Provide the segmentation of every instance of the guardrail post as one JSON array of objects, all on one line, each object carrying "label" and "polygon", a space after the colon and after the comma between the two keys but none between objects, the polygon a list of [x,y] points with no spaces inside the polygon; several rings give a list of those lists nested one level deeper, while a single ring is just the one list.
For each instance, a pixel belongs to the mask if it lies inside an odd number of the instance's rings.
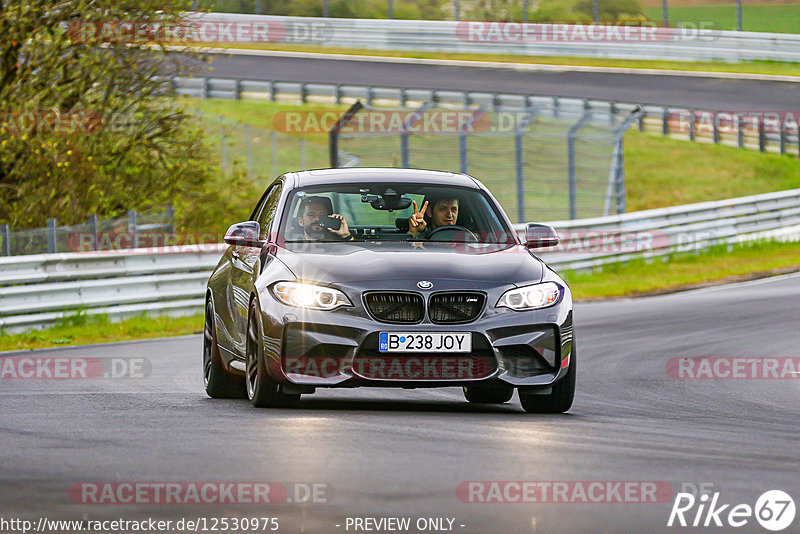
[{"label": "guardrail post", "polygon": [[57,253],[57,222],[55,218],[47,218],[47,249],[49,253]]},{"label": "guardrail post", "polygon": [[516,175],[517,197],[517,202],[518,222],[522,223],[525,222],[525,186],[524,165],[523,152],[522,133],[518,131],[515,134],[515,153]]},{"label": "guardrail post", "polygon": [[668,107],[664,107],[662,110],[662,135],[666,136],[669,135],[669,123],[670,111]]},{"label": "guardrail post", "polygon": [[609,103],[609,124],[613,127],[615,123],[617,108],[617,103],[613,101]]},{"label": "guardrail post", "polygon": [[696,127],[696,115],[694,110],[691,110],[689,114],[689,141],[695,141],[696,133],[695,129]]},{"label": "guardrail post", "polygon": [[744,130],[743,132],[744,120],[740,115],[736,115],[737,135],[737,144],[739,148],[744,148]]},{"label": "guardrail post", "polygon": [[462,104],[464,109],[468,108],[471,102],[471,100],[470,95],[468,91],[463,91],[462,94]]},{"label": "guardrail post", "polygon": [[274,81],[269,81],[268,84],[269,98],[272,102],[276,101],[276,85]]},{"label": "guardrail post", "polygon": [[301,83],[300,86],[300,100],[303,104],[307,103],[307,84],[305,83]]},{"label": "guardrail post", "polygon": [[137,236],[137,228],[138,224],[137,221],[138,215],[136,210],[128,210],[128,232],[131,238],[130,241],[130,248],[132,249],[136,248]]},{"label": "guardrail post", "polygon": [[4,224],[0,226],[0,238],[2,238],[2,244],[3,256],[11,256],[10,247],[10,227],[8,224]]},{"label": "guardrail post", "polygon": [[552,99],[553,114],[553,118],[558,118],[560,114],[559,111],[560,102],[558,97],[554,96]]},{"label": "guardrail post", "polygon": [[407,89],[405,88],[401,88],[400,91],[400,107],[406,107],[407,105],[408,96],[407,93]]},{"label": "guardrail post", "polygon": [[341,96],[342,98],[341,91],[341,86],[339,85],[335,85],[334,88],[334,97],[336,105],[341,104]]},{"label": "guardrail post", "polygon": [[719,115],[715,112],[713,115],[713,140],[714,144],[719,144],[720,140],[719,123]]},{"label": "guardrail post", "polygon": [[271,133],[272,157],[272,173],[273,177],[278,177],[278,157],[277,136],[277,132],[273,130]]},{"label": "guardrail post", "polygon": [[766,148],[766,139],[765,124],[764,117],[758,117],[758,130],[759,148],[760,152],[765,152]]},{"label": "guardrail post", "polygon": [[372,86],[368,86],[366,90],[366,105],[370,106],[372,103],[374,95],[373,94],[373,88]]},{"label": "guardrail post", "polygon": [[97,214],[91,214],[87,219],[87,228],[89,233],[91,237],[91,250],[95,251],[98,250],[98,219]]},{"label": "guardrail post", "polygon": [[638,130],[641,132],[645,131],[644,130],[644,121],[645,113],[644,109],[642,109],[639,115],[638,124]]},{"label": "guardrail post", "polygon": [[203,77],[202,82],[202,98],[205,99],[209,98],[210,89],[210,85],[209,78],[207,77]]},{"label": "guardrail post", "polygon": [[237,79],[235,80],[234,81],[234,99],[236,100],[240,100],[241,98],[242,86],[242,81],[241,79]]},{"label": "guardrail post", "polygon": [[498,93],[493,93],[492,96],[492,107],[494,112],[498,112],[501,106],[501,103],[500,98]]},{"label": "guardrail post", "polygon": [[460,167],[460,172],[464,173],[468,173],[468,142],[467,135],[463,132],[459,134],[459,145]]}]

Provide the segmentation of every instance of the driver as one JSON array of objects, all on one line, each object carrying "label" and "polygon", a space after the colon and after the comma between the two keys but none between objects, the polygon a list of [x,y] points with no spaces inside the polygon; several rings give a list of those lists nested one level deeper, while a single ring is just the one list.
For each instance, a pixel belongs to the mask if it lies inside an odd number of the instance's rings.
[{"label": "driver", "polygon": [[[324,240],[328,238],[339,239],[346,241],[351,241],[356,238],[350,233],[346,219],[341,214],[332,214],[332,205],[329,198],[317,196],[309,196],[302,200],[298,214],[297,224],[303,231],[305,239],[315,241]],[[329,216],[341,220],[341,225],[339,229],[323,228],[320,224],[321,219]]]},{"label": "driver", "polygon": [[[408,233],[416,239],[427,239],[433,230],[439,227],[456,225],[458,217],[459,203],[458,198],[452,197],[442,197],[430,198],[426,197],[421,209],[418,212],[416,201],[413,202],[414,213],[409,217],[409,229]],[[428,206],[432,201],[432,206]]]}]

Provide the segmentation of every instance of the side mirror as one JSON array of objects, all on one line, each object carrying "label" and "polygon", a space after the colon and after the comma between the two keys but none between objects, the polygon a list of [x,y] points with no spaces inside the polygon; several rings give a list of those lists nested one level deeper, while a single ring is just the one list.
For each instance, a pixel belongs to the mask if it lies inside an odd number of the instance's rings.
[{"label": "side mirror", "polygon": [[260,224],[256,221],[246,221],[231,225],[224,236],[224,242],[230,245],[262,248],[266,241],[259,239],[260,229]]},{"label": "side mirror", "polygon": [[526,229],[526,240],[524,246],[527,248],[542,248],[555,246],[559,244],[560,240],[558,235],[554,228],[547,225],[535,223],[528,223]]}]

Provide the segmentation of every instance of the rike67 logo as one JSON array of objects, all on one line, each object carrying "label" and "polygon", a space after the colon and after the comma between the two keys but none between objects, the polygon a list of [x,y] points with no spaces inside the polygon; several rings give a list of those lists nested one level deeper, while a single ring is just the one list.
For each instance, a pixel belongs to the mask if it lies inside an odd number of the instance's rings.
[{"label": "rike67 logo", "polygon": [[730,527],[737,528],[750,524],[753,517],[764,528],[770,531],[781,531],[790,527],[794,521],[796,513],[796,508],[792,497],[782,490],[771,490],[762,494],[756,501],[755,507],[745,503],[733,505],[719,502],[720,492],[715,492],[710,496],[706,493],[696,497],[691,493],[677,493],[668,521],[666,526],[697,527]]}]

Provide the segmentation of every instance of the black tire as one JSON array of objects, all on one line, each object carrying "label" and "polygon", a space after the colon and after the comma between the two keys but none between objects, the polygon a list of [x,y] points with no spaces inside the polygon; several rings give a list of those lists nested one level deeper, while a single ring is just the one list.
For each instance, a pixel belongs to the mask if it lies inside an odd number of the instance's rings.
[{"label": "black tire", "polygon": [[246,370],[245,382],[247,397],[255,407],[261,408],[270,407],[289,407],[294,406],[300,401],[300,394],[287,394],[282,392],[279,384],[272,380],[267,371],[261,349],[261,341],[260,327],[256,317],[256,304],[254,300],[250,306],[248,321],[246,345]]},{"label": "black tire", "polygon": [[245,398],[244,382],[241,377],[230,374],[223,368],[217,340],[212,299],[208,299],[205,312],[203,354],[203,375],[205,390],[208,396],[212,398]]},{"label": "black tire", "polygon": [[501,404],[507,402],[512,398],[514,391],[513,387],[504,388],[502,387],[492,388],[477,386],[463,387],[464,394],[467,401],[471,403],[484,404]]},{"label": "black tire", "polygon": [[576,382],[577,362],[575,343],[573,342],[572,350],[568,372],[564,378],[557,384],[552,387],[552,392],[547,395],[525,395],[521,390],[519,395],[521,404],[524,410],[529,413],[562,413],[568,411],[573,403]]}]

